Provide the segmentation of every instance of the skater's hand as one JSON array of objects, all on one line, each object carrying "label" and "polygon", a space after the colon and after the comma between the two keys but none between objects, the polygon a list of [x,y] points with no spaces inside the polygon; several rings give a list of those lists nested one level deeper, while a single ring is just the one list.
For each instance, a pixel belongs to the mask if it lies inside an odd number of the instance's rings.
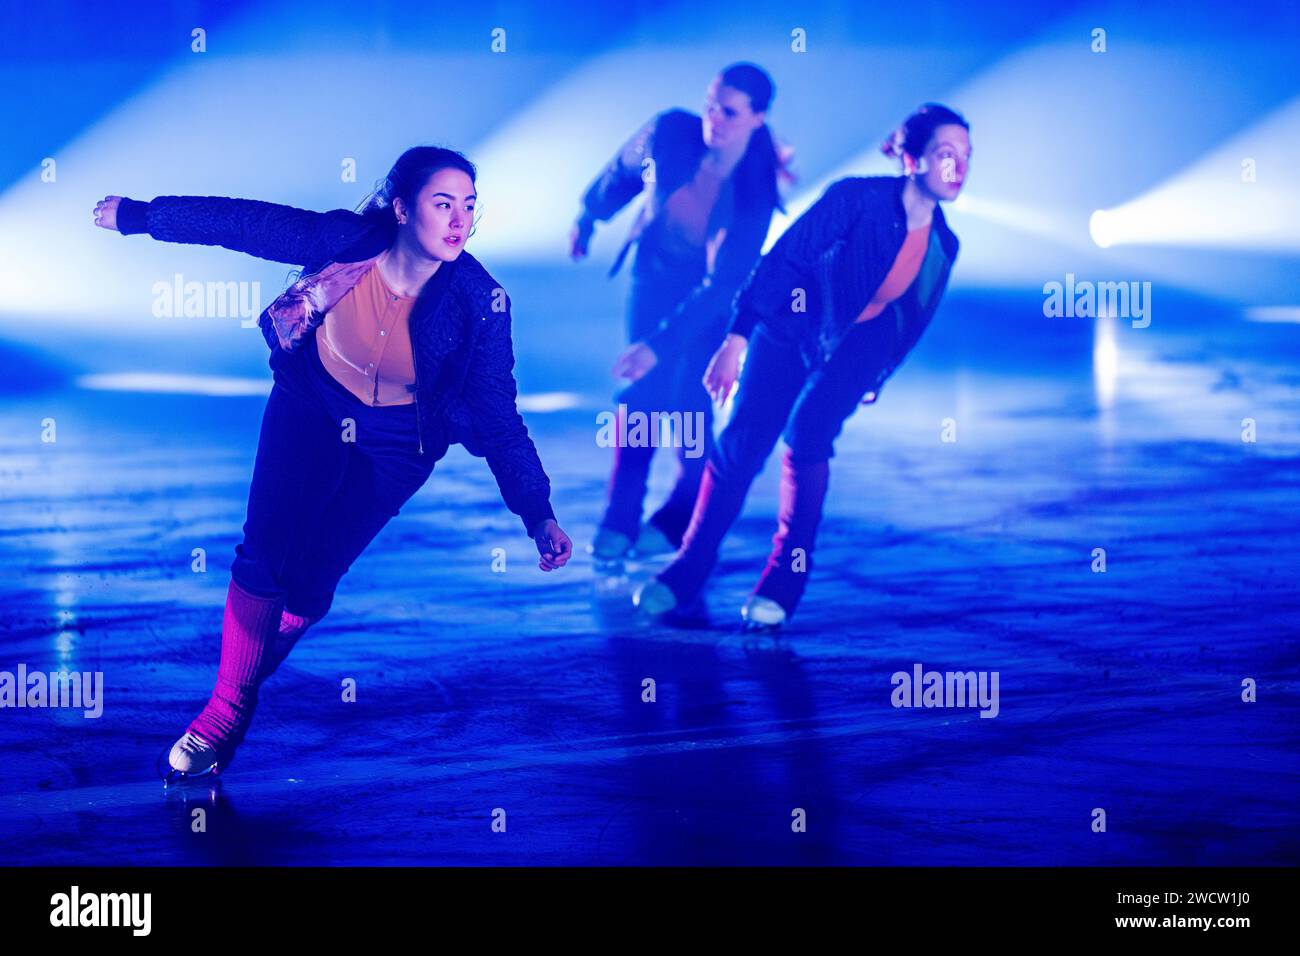
[{"label": "skater's hand", "polygon": [[617,360],[612,369],[612,373],[615,378],[624,378],[634,381],[638,380],[650,371],[657,363],[657,356],[653,349],[642,341],[630,346]]},{"label": "skater's hand", "polygon": [[570,250],[569,254],[572,260],[579,261],[588,255],[588,246],[593,230],[590,221],[584,219],[575,224],[570,233],[569,242]]},{"label": "skater's hand", "polygon": [[107,196],[96,205],[94,211],[94,224],[106,229],[117,230],[116,214],[122,197],[114,196]]},{"label": "skater's hand", "polygon": [[544,571],[550,571],[565,566],[572,554],[572,541],[562,530],[554,519],[548,519],[539,527],[533,536],[540,555],[539,568]]},{"label": "skater's hand", "polygon": [[740,364],[747,346],[747,338],[731,332],[726,338],[712,358],[705,372],[703,383],[706,390],[714,402],[720,404],[725,401],[730,394],[739,375]]}]

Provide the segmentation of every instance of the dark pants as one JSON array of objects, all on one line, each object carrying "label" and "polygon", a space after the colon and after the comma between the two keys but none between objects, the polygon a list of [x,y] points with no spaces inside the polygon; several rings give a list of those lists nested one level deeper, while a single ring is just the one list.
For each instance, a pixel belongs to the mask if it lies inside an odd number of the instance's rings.
[{"label": "dark pants", "polygon": [[[432,473],[434,454],[419,455],[414,404],[376,407],[364,404],[333,378],[320,362],[314,338],[309,337],[275,368],[275,381],[263,415],[242,543],[237,546],[231,574],[243,588],[260,596],[284,595],[287,612],[318,619],[329,610],[338,583],[365,548]],[[349,418],[354,423],[349,434],[344,428]]]},{"label": "dark pants", "polygon": [[715,564],[722,541],[741,511],[752,481],[761,471],[779,437],[789,446],[783,461],[780,520],[768,566],[755,592],[773,598],[791,614],[802,595],[810,569],[815,535],[820,522],[834,443],[849,416],[855,411],[872,382],[893,327],[873,321],[854,326],[827,362],[809,369],[797,342],[760,324],[752,335],[731,418],[709,459],[688,529],[676,558],[658,576],[683,605],[696,597]]},{"label": "dark pants", "polygon": [[[620,405],[625,405],[627,414],[681,413],[702,426],[691,436],[698,440],[697,447],[687,448],[681,434],[673,437],[678,472],[668,499],[648,520],[675,544],[679,543],[690,519],[708,456],[712,448],[712,404],[701,380],[713,349],[720,343],[697,339],[681,350],[659,356],[655,367],[644,377],[615,396]],[[702,276],[701,264],[669,261],[646,247],[646,255],[638,255],[628,310],[629,341],[640,341],[656,329],[660,321],[694,290]],[[640,528],[649,475],[656,449],[652,444],[629,447],[622,444],[615,447],[615,458],[608,486],[608,505],[600,526],[635,539]]]}]

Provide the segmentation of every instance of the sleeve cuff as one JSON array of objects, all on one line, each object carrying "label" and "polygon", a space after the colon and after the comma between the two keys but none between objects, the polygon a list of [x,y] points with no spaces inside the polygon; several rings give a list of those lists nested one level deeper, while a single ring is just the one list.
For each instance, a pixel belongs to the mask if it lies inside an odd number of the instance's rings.
[{"label": "sleeve cuff", "polygon": [[737,334],[747,339],[750,338],[757,323],[758,318],[757,314],[747,309],[741,309],[736,312],[727,331],[730,334]]},{"label": "sleeve cuff", "polygon": [[539,505],[533,505],[522,517],[526,532],[531,538],[542,523],[548,520],[555,520],[555,515],[549,501],[544,501]]},{"label": "sleeve cuff", "polygon": [[118,230],[123,235],[148,233],[147,213],[150,203],[124,198],[119,203],[116,217]]}]

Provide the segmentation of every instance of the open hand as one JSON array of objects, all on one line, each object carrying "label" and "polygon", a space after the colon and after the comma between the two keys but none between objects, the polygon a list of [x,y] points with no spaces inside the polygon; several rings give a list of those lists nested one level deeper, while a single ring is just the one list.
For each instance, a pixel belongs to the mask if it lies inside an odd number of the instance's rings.
[{"label": "open hand", "polygon": [[534,538],[540,557],[539,568],[545,572],[557,569],[564,566],[572,555],[572,541],[562,530],[554,519],[548,519],[537,528]]},{"label": "open hand", "polygon": [[579,221],[571,230],[569,240],[570,249],[569,253],[571,260],[578,261],[588,256],[588,246],[593,230],[590,224],[584,221]]},{"label": "open hand", "polygon": [[95,205],[94,212],[94,224],[106,229],[117,230],[116,214],[122,197],[114,196],[107,196]]},{"label": "open hand", "polygon": [[723,343],[715,353],[706,369],[703,381],[704,387],[714,402],[720,404],[725,401],[730,394],[739,375],[740,362],[747,346],[747,340],[742,336],[732,333],[727,336]]},{"label": "open hand", "polygon": [[643,342],[638,342],[630,346],[616,361],[612,369],[612,373],[615,378],[625,378],[631,381],[639,380],[657,364],[657,356],[653,349]]}]

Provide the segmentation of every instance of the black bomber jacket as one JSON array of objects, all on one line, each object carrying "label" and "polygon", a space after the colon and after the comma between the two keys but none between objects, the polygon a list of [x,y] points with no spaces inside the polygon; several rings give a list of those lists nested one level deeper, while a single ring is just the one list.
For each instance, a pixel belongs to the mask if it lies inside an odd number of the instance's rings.
[{"label": "black bomber jacket", "polygon": [[[509,298],[484,267],[464,250],[456,261],[446,291],[433,307],[422,292],[409,316],[416,375],[415,395],[421,454],[442,455],[446,447],[425,437],[440,436],[487,460],[507,507],[521,518],[530,537],[544,520],[553,519],[549,480],[518,410]],[[392,244],[397,224],[377,223],[346,209],[318,212],[255,200],[221,197],[163,196],[146,203],[123,198],[116,217],[121,234],[145,233],[161,241],[216,245],[272,261],[301,266],[307,278],[334,263],[359,262],[377,255]],[[271,352],[269,363],[274,370],[285,356],[265,309],[258,321]]]},{"label": "black bomber jacket", "polygon": [[[903,176],[847,177],[832,183],[817,201],[782,234],[735,298],[729,332],[748,337],[758,323],[796,328],[804,342],[805,360],[811,364],[827,361],[892,267],[907,235],[907,216],[902,202]],[[916,279],[874,322],[894,322],[889,350],[879,355],[867,401],[874,403],[883,384],[910,353],[933,318],[942,297],[960,245],[947,224],[939,203],[935,205],[928,249]]]}]

